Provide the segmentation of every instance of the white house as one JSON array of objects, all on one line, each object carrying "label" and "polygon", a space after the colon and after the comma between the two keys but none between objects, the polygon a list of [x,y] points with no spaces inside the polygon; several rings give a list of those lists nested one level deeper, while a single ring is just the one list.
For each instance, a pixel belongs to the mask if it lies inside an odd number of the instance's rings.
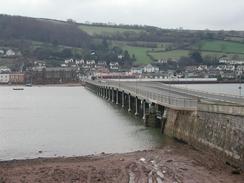
[{"label": "white house", "polygon": [[123,59],[123,55],[118,55],[118,59]]},{"label": "white house", "polygon": [[119,63],[117,62],[110,62],[110,64],[109,65],[111,70],[119,70]]},{"label": "white house", "polygon": [[63,62],[66,64],[73,63],[75,61],[72,59],[68,59]]},{"label": "white house", "polygon": [[82,59],[81,60],[77,60],[74,62],[78,65],[82,65],[86,62]]},{"label": "white house", "polygon": [[86,65],[95,65],[96,61],[95,63],[95,60],[87,60],[86,63]]},{"label": "white house", "polygon": [[0,69],[0,73],[10,73],[11,71],[11,69],[5,66],[1,66]]},{"label": "white house", "polygon": [[12,49],[8,49],[10,50],[7,50],[5,55],[8,56],[15,56],[16,54]]},{"label": "white house", "polygon": [[4,53],[4,50],[0,50],[0,55],[4,55],[5,51]]},{"label": "white house", "polygon": [[68,67],[68,65],[66,64],[61,64],[61,67]]},{"label": "white house", "polygon": [[10,74],[0,74],[0,84],[5,84],[9,83],[10,79]]},{"label": "white house", "polygon": [[136,74],[142,74],[143,72],[143,68],[141,67],[132,67],[131,69],[131,73]]},{"label": "white house", "polygon": [[159,67],[151,66],[153,65],[150,64],[146,65],[143,69],[143,71],[146,73],[155,73],[159,72]]}]

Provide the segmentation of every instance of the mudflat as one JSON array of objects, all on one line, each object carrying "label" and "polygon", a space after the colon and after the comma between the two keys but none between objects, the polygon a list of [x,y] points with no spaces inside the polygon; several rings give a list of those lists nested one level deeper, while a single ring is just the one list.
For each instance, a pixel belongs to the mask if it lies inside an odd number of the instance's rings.
[{"label": "mudflat", "polygon": [[79,157],[40,158],[31,160],[16,160],[0,162],[0,183],[32,183],[36,182],[49,183],[95,183],[99,182],[106,183],[244,183],[244,173],[233,168],[218,160],[218,158],[210,153],[198,151],[185,144],[179,144],[177,145],[170,145],[160,149],[148,150],[122,154],[107,154],[103,153],[98,155],[94,155]]}]

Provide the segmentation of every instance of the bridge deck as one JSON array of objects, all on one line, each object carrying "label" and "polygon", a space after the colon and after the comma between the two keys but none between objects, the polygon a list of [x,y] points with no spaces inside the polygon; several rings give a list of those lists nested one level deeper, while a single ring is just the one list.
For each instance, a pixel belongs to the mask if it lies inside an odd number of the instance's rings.
[{"label": "bridge deck", "polygon": [[198,105],[198,101],[202,100],[210,102],[219,102],[230,103],[240,105],[244,105],[244,98],[242,97],[227,95],[211,93],[192,90],[176,87],[171,85],[165,84],[158,82],[124,82],[104,80],[102,81],[89,81],[87,82],[92,83],[98,86],[108,87],[120,90],[130,94],[146,100],[150,102],[157,103],[169,107],[177,109],[190,110],[196,110]]}]

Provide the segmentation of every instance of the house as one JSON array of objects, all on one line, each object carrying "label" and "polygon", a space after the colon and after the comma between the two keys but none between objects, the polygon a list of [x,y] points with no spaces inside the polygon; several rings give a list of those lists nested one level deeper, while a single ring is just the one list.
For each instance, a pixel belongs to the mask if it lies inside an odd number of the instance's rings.
[{"label": "house", "polygon": [[235,73],[233,72],[223,72],[222,74],[221,72],[221,77],[224,79],[235,79],[236,77]]},{"label": "house", "polygon": [[5,73],[6,74],[11,72],[11,69],[5,66],[1,66],[0,69],[0,73],[4,74]]},{"label": "house", "polygon": [[155,73],[159,72],[159,67],[151,66],[153,65],[150,64],[146,65],[143,69],[143,71],[146,73]]},{"label": "house", "polygon": [[0,50],[0,55],[4,55],[5,51],[4,53],[4,50]]},{"label": "house", "polygon": [[197,68],[198,71],[204,71],[208,70],[208,66],[206,65],[199,65]]},{"label": "house", "polygon": [[86,63],[86,65],[95,65],[96,64],[95,60],[87,60]]},{"label": "house", "polygon": [[66,64],[73,63],[75,61],[72,59],[68,59],[63,62]]},{"label": "house", "polygon": [[8,49],[10,50],[7,50],[5,55],[9,57],[11,56],[15,56],[16,54],[12,49]]},{"label": "house", "polygon": [[10,77],[9,74],[0,74],[0,84],[8,84],[9,82]]},{"label": "house", "polygon": [[61,67],[68,67],[68,65],[66,64],[61,64]]},{"label": "house", "polygon": [[198,67],[196,66],[186,66],[185,69],[186,72],[191,72],[199,70],[198,69]]},{"label": "house", "polygon": [[9,83],[14,84],[23,84],[25,80],[25,75],[22,73],[11,73],[9,76]]},{"label": "house", "polygon": [[106,68],[107,64],[106,61],[98,61],[97,66],[105,66]]},{"label": "house", "polygon": [[82,59],[81,60],[77,60],[74,62],[78,65],[82,65],[86,62]]},{"label": "house", "polygon": [[117,62],[110,62],[109,66],[110,70],[117,71],[119,70],[119,63]]},{"label": "house", "polygon": [[60,83],[64,83],[77,81],[77,72],[76,68],[66,67],[49,67],[47,68],[39,68],[32,71],[32,79],[33,83],[40,84],[46,84],[50,83],[51,84]]},{"label": "house", "polygon": [[162,64],[167,64],[168,62],[168,60],[166,59],[160,59],[156,62]]},{"label": "house", "polygon": [[238,71],[242,71],[243,73],[244,69],[244,66],[240,65],[238,66],[237,66],[236,70]]},{"label": "house", "polygon": [[219,65],[219,67],[218,65],[216,69],[220,71],[235,71],[235,66],[233,65]]},{"label": "house", "polygon": [[118,59],[123,59],[123,55],[118,55]]},{"label": "house", "polygon": [[240,65],[244,64],[244,60],[237,60],[223,59],[223,58],[219,60],[219,63],[222,64],[238,65]]},{"label": "house", "polygon": [[134,74],[142,74],[143,72],[143,68],[141,67],[132,67],[131,69],[131,73]]}]

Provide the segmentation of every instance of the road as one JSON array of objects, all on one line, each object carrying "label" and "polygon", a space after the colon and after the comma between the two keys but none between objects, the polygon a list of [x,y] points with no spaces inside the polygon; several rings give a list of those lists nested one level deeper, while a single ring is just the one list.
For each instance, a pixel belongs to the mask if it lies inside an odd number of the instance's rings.
[{"label": "road", "polygon": [[123,86],[137,87],[138,89],[145,90],[155,93],[165,96],[177,98],[194,99],[199,99],[211,101],[227,102],[230,103],[244,105],[244,98],[242,97],[222,94],[212,93],[194,90],[187,89],[174,86],[166,84],[159,82],[124,82],[120,84]]}]

